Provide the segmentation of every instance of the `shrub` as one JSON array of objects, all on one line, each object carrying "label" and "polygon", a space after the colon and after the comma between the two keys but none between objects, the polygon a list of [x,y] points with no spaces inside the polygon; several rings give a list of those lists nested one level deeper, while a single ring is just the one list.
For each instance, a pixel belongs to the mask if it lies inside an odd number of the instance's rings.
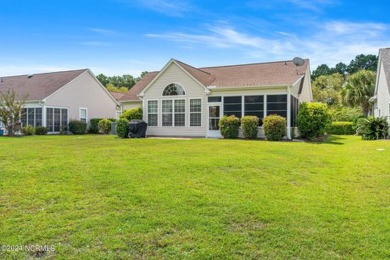
[{"label": "shrub", "polygon": [[342,122],[333,122],[328,126],[326,130],[327,134],[340,135],[351,135],[355,134],[355,130],[353,128],[353,123],[351,122],[344,122],[340,121]]},{"label": "shrub", "polygon": [[329,112],[332,121],[336,121],[338,122],[345,121],[352,122],[358,118],[362,117],[363,115],[361,108],[356,108],[358,107],[353,108],[349,107],[331,107],[333,108],[329,108]]},{"label": "shrub", "polygon": [[35,129],[35,134],[38,135],[46,135],[48,132],[48,128],[46,127],[41,126],[37,126]]},{"label": "shrub", "polygon": [[376,118],[372,117],[367,117],[369,118],[363,118],[358,121],[358,125],[357,132],[362,135],[362,139],[365,140],[372,140],[383,139],[387,137],[388,137],[389,125],[385,117],[380,117]]},{"label": "shrub", "polygon": [[326,127],[330,124],[330,115],[325,104],[321,103],[311,102],[313,103],[307,103],[305,102],[300,105],[298,113],[298,128],[301,136],[310,140],[318,138],[325,134]]},{"label": "shrub", "polygon": [[98,125],[99,133],[105,134],[109,134],[111,130],[111,123],[113,122],[108,119],[103,119],[99,121]]},{"label": "shrub", "polygon": [[76,120],[73,120],[69,122],[69,131],[73,134],[85,134],[87,129],[87,124],[84,122]]},{"label": "shrub", "polygon": [[128,136],[128,127],[129,121],[127,119],[123,118],[122,118],[116,121],[116,132],[118,136],[119,137],[123,138],[127,138]]},{"label": "shrub", "polygon": [[241,120],[241,127],[244,138],[249,139],[256,139],[258,134],[258,132],[259,118],[256,116],[244,116]]},{"label": "shrub", "polygon": [[33,126],[29,125],[28,125],[24,127],[23,126],[21,130],[24,135],[34,135],[35,133],[35,128]]},{"label": "shrub", "polygon": [[122,115],[121,114],[121,118],[124,118],[128,120],[129,122],[134,119],[138,119],[142,120],[143,114],[142,108],[138,107],[140,108],[136,108],[124,111]]},{"label": "shrub", "polygon": [[274,141],[278,141],[282,140],[286,133],[287,122],[285,118],[278,115],[269,115],[264,118],[263,122],[263,126],[264,134],[267,140]]},{"label": "shrub", "polygon": [[239,133],[240,119],[233,115],[229,116],[224,115],[219,121],[219,126],[221,135],[225,138],[232,139],[238,138]]},{"label": "shrub", "polygon": [[88,132],[92,134],[98,134],[99,132],[99,130],[98,125],[100,120],[102,120],[102,118],[93,118],[91,119],[90,120],[90,125],[89,130]]}]

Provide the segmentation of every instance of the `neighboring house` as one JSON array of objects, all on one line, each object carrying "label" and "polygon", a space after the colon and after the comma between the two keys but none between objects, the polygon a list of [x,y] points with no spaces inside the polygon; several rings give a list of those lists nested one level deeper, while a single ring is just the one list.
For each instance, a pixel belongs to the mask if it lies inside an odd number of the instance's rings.
[{"label": "neighboring house", "polygon": [[164,67],[161,71],[149,73],[142,78],[135,86],[119,99],[124,110],[136,107],[142,106],[144,113],[144,119],[148,124],[147,135],[152,136],[179,136],[202,137],[220,137],[218,122],[223,115],[235,115],[240,118],[245,115],[255,115],[262,119],[267,115],[277,114],[287,118],[287,137],[291,138],[291,127],[295,127],[297,123],[297,112],[299,102],[312,101],[312,96],[309,60],[304,60],[302,66],[297,66],[291,61],[286,61],[217,67],[195,68],[182,62],[172,59]]},{"label": "neighboring house", "polygon": [[373,99],[374,101],[374,117],[386,117],[390,124],[390,48],[385,48],[379,50],[378,62],[376,83],[375,90],[375,95]]},{"label": "neighboring house", "polygon": [[0,77],[0,91],[5,91],[12,88],[17,94],[19,98],[27,94],[27,99],[24,108],[24,112],[22,118],[22,126],[30,125],[35,126],[47,126],[49,133],[58,133],[66,128],[70,120],[80,120],[88,123],[90,118],[109,118],[116,117],[118,112],[121,110],[120,105],[99,81],[89,69],[76,70],[28,75]]}]

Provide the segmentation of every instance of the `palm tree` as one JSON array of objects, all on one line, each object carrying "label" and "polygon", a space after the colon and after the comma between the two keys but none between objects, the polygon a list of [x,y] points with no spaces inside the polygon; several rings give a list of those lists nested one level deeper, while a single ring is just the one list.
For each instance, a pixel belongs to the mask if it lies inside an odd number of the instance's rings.
[{"label": "palm tree", "polygon": [[370,110],[371,105],[369,99],[374,96],[375,88],[375,82],[376,76],[375,72],[365,70],[361,70],[348,77],[348,78],[344,86],[343,93],[343,98],[345,103],[353,107],[356,106],[360,106],[362,109],[364,115],[367,116]]}]

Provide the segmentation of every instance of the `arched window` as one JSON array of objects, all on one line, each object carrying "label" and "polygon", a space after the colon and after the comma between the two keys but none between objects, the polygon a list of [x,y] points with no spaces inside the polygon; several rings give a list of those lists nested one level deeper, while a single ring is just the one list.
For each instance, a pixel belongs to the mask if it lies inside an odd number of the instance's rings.
[{"label": "arched window", "polygon": [[185,91],[184,91],[183,87],[178,84],[174,83],[170,84],[165,88],[163,92],[163,96],[172,96],[185,95]]}]

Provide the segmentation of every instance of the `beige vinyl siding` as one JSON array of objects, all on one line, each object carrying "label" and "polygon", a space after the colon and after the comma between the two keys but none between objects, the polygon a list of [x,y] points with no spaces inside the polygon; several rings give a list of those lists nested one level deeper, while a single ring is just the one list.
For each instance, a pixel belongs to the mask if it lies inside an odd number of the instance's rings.
[{"label": "beige vinyl siding", "polygon": [[374,109],[374,114],[377,118],[379,116],[383,117],[383,116],[387,117],[387,118],[390,123],[389,119],[390,113],[389,109],[390,103],[390,96],[388,88],[387,82],[383,65],[381,64],[380,68],[380,72],[378,82],[378,86],[377,99],[376,106]]},{"label": "beige vinyl siding", "polygon": [[132,109],[142,107],[142,102],[141,100],[139,101],[127,101],[121,102],[122,107],[123,111]]},{"label": "beige vinyl siding", "polygon": [[[180,67],[174,63],[171,63],[166,69],[152,84],[144,93],[143,100],[144,120],[148,123],[147,112],[147,100],[158,100],[158,127],[148,127],[147,134],[149,136],[194,136],[205,137],[207,133],[207,123],[206,119],[207,113],[205,88],[184,71]],[[162,100],[167,100],[170,99],[185,99],[185,126],[162,126],[162,116],[161,112],[162,104]],[[202,126],[198,127],[192,126],[190,128],[190,99],[194,98],[198,98],[202,99]],[[176,83],[182,86],[185,90],[186,96],[171,96],[173,97],[162,96],[163,91],[170,83]]]},{"label": "beige vinyl siding", "polygon": [[90,72],[86,71],[53,94],[46,99],[45,106],[69,108],[69,120],[79,120],[80,112],[79,108],[87,108],[88,112],[88,120],[92,118],[115,118],[116,115],[117,105],[114,101],[98,82]]},{"label": "beige vinyl siding", "polygon": [[300,84],[301,86],[301,80],[297,81],[291,88],[291,93],[295,96],[299,98],[299,102],[310,102],[313,100],[312,96],[311,85],[311,81],[310,72],[309,68],[308,68],[305,74],[304,79],[302,92],[303,93],[299,94]]}]

